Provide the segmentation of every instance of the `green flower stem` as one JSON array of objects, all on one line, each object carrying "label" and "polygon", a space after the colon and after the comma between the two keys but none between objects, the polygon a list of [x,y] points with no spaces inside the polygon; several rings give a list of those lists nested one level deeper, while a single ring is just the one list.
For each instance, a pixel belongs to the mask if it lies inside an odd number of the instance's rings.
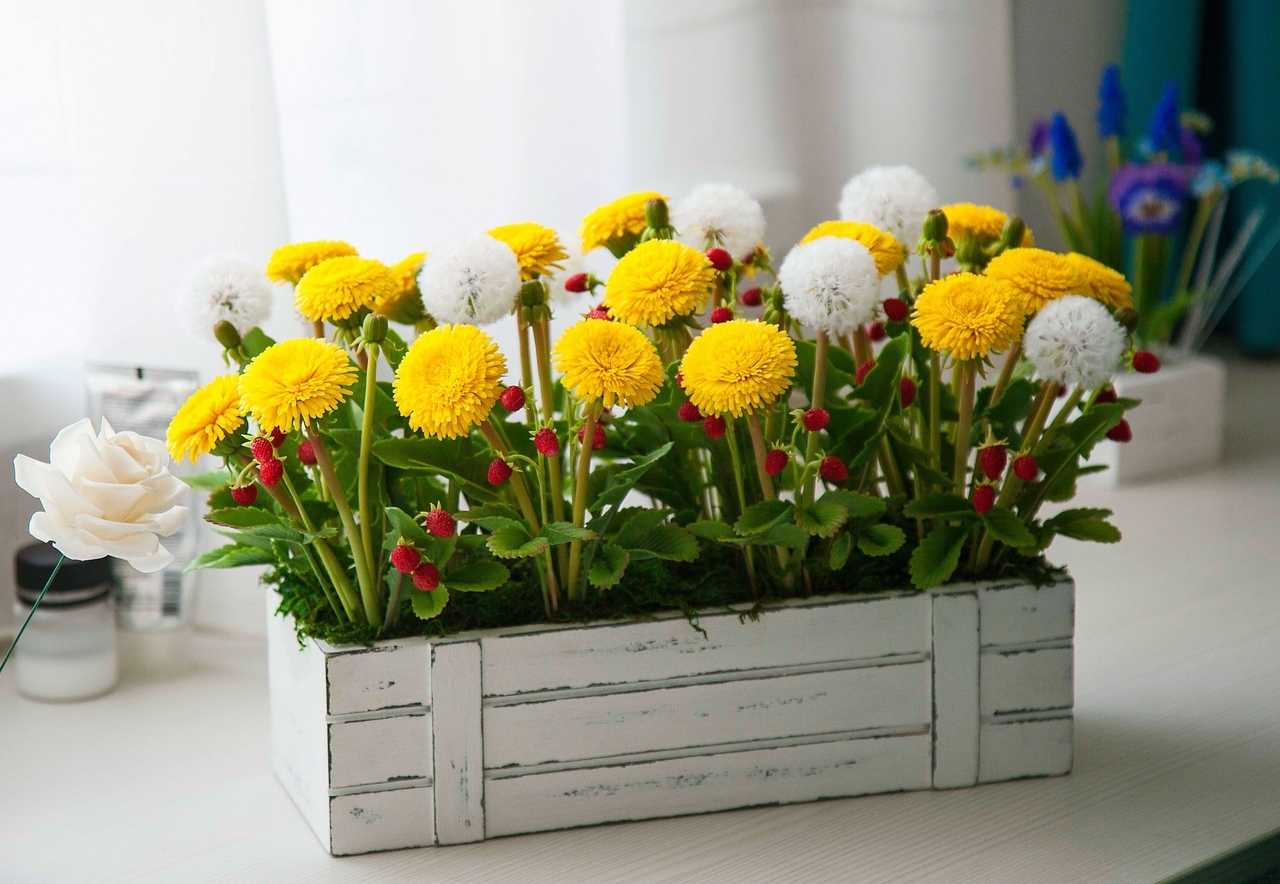
[{"label": "green flower stem", "polygon": [[313,449],[324,480],[330,491],[352,550],[365,617],[368,623],[375,626],[382,620],[381,600],[362,544],[359,529],[348,501],[321,435],[313,425],[307,424],[306,429],[307,437],[312,441]]},{"label": "green flower stem", "polygon": [[[825,402],[825,394],[827,367],[829,358],[829,337],[827,331],[819,329],[815,341],[814,371],[812,388],[811,407],[823,407]],[[805,452],[805,462],[813,460],[820,446],[820,431],[808,433]],[[801,506],[807,506],[813,500],[816,478],[811,475],[803,484],[800,499]]]},{"label": "green flower stem", "polygon": [[1020,362],[1022,354],[1022,342],[1020,338],[1007,353],[999,375],[994,386],[989,402],[992,406],[996,404],[1011,380],[1018,363]]},{"label": "green flower stem", "polygon": [[[734,479],[739,502],[740,512],[745,512],[749,505],[746,497],[744,476],[737,437],[736,420],[728,417],[725,438],[730,455]],[[756,575],[752,549],[748,546],[743,547],[749,577],[754,592],[756,585]],[[786,567],[780,555],[779,561]]]},{"label": "green flower stem", "polygon": [[1081,236],[1081,244],[1083,253],[1091,256],[1095,254],[1094,246],[1086,212],[1081,195],[1077,179],[1068,179],[1067,186],[1068,192],[1072,207],[1077,219]]},{"label": "green flower stem", "polygon": [[1064,402],[1058,413],[1045,431],[1046,437],[1053,433],[1067,421],[1073,411],[1083,398],[1085,391],[1082,387],[1077,386]]},{"label": "green flower stem", "polygon": [[957,363],[956,367],[959,383],[958,391],[959,413],[956,432],[953,479],[957,492],[964,495],[966,486],[971,432],[975,395],[975,366],[971,359]]},{"label": "green flower stem", "polygon": [[747,414],[748,429],[752,445],[757,473],[761,486],[763,496],[765,500],[773,500],[777,497],[772,478],[768,474],[765,466],[767,452],[762,430],[758,415],[754,411]]},{"label": "green flower stem", "polygon": [[941,469],[941,394],[942,382],[941,361],[939,353],[935,351],[930,351],[930,364],[929,447],[932,465],[936,471]]},{"label": "green flower stem", "polygon": [[[579,528],[584,527],[592,448],[595,428],[601,412],[601,405],[597,402],[587,405],[583,432],[573,492],[573,524]],[[580,578],[583,542],[575,539],[570,545],[568,588],[571,597],[578,598],[580,593]]]},{"label": "green flower stem", "polygon": [[[531,534],[536,534],[542,529],[538,515],[524,478],[523,468],[513,469],[510,481],[518,505],[529,526]],[[494,451],[504,458],[510,458],[510,453],[508,447],[491,421],[487,417],[478,425]],[[545,572],[546,585],[543,593],[549,594],[552,611],[558,610],[558,583],[550,549],[545,554],[547,568]],[[539,568],[539,574],[545,573]]]},{"label": "green flower stem", "polygon": [[1196,212],[1193,218],[1183,253],[1174,294],[1178,295],[1188,291],[1196,257],[1212,214],[1223,193],[1215,189],[1198,201]]},{"label": "green flower stem", "polygon": [[910,302],[911,290],[910,282],[906,268],[906,261],[899,264],[895,271],[896,279],[902,299]]},{"label": "green flower stem", "polygon": [[37,597],[18,632],[0,664],[1,673],[8,661],[49,588],[56,577],[63,563],[66,559],[66,555],[61,554],[44,586]]},{"label": "green flower stem", "polygon": [[395,622],[398,613],[404,573],[397,571],[395,575],[395,580],[392,588],[388,605],[384,621],[379,634],[386,632]]},{"label": "green flower stem", "polygon": [[[533,325],[533,336],[541,398],[542,415],[544,423],[553,427],[555,405],[550,360],[550,340],[549,321],[545,317]],[[549,479],[552,515],[555,521],[562,522],[566,519],[561,458],[557,456],[552,458],[545,458]],[[562,546],[559,554],[561,570],[565,569],[567,565]]]},{"label": "green flower stem", "polygon": [[372,514],[369,496],[369,467],[377,389],[376,384],[377,365],[379,358],[379,345],[366,343],[365,348],[369,358],[365,378],[365,391],[363,407],[361,440],[358,458],[358,502],[361,537],[366,562],[373,563],[374,553],[372,535]]}]

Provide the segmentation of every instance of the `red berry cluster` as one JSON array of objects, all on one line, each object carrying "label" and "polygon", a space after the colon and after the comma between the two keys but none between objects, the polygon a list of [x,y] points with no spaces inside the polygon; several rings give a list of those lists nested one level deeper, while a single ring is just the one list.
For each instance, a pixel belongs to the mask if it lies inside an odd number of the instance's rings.
[{"label": "red berry cluster", "polygon": [[275,450],[285,439],[284,435],[278,428],[274,428],[269,436],[259,436],[254,438],[250,444],[250,448],[253,458],[259,465],[259,478],[266,487],[273,487],[279,483],[283,477],[284,472],[283,463],[276,455]]}]

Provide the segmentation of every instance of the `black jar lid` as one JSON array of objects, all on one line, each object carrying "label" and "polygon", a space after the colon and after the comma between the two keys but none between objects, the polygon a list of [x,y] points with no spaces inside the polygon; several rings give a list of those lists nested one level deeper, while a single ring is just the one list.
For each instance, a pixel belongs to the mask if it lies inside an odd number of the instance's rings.
[{"label": "black jar lid", "polygon": [[[79,561],[68,558],[64,561],[48,591],[42,604],[77,604],[95,600],[111,591],[112,584],[112,571],[110,558],[104,557],[99,559]],[[36,543],[20,548],[15,556],[15,574],[19,599],[27,604],[33,603],[53,572],[62,554],[49,543]]]}]

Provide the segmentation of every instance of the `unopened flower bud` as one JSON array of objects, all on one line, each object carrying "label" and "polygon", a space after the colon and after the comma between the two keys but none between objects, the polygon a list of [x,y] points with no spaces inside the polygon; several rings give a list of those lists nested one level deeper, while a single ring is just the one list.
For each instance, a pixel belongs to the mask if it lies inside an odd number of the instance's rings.
[{"label": "unopened flower bud", "polygon": [[933,209],[928,212],[923,224],[922,236],[925,240],[934,241],[941,241],[947,236],[948,222],[945,213],[940,209]]},{"label": "unopened flower bud", "polygon": [[364,318],[362,329],[362,336],[367,343],[374,344],[380,344],[385,340],[388,328],[387,318],[380,313],[371,313]]},{"label": "unopened flower bud", "polygon": [[654,230],[663,230],[670,226],[669,216],[667,203],[661,199],[652,199],[645,203],[645,212],[646,226]]},{"label": "unopened flower bud", "polygon": [[242,342],[241,336],[233,324],[226,320],[222,320],[215,325],[213,330],[215,337],[222,346],[227,350],[234,350],[240,347]]},{"label": "unopened flower bud", "polygon": [[1011,215],[1007,219],[1003,227],[1000,239],[1001,249],[1016,248],[1021,245],[1025,236],[1026,228],[1025,222],[1019,217]]},{"label": "unopened flower bud", "polygon": [[519,303],[524,307],[534,307],[543,304],[546,299],[546,294],[542,282],[535,280],[524,282],[521,287],[519,295]]},{"label": "unopened flower bud", "polygon": [[1132,333],[1137,329],[1139,321],[1139,315],[1136,309],[1129,307],[1123,307],[1116,311],[1114,315],[1115,320]]}]

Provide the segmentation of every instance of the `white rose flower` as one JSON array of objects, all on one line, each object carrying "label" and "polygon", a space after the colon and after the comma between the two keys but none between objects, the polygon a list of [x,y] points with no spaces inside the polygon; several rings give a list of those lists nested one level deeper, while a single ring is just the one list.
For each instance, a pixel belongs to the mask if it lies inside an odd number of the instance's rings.
[{"label": "white rose flower", "polygon": [[28,530],[35,539],[53,543],[58,550],[73,560],[89,560],[110,556],[123,559],[142,572],[160,571],[174,559],[159,543],[156,535],[169,536],[179,529],[187,515],[187,507],[176,505],[189,491],[188,486],[168,472],[169,457],[162,441],[130,432],[116,433],[104,418],[98,433],[86,418],[61,430],[50,445],[50,464],[19,454],[14,461],[17,486],[40,500],[44,511],[33,514]]}]

